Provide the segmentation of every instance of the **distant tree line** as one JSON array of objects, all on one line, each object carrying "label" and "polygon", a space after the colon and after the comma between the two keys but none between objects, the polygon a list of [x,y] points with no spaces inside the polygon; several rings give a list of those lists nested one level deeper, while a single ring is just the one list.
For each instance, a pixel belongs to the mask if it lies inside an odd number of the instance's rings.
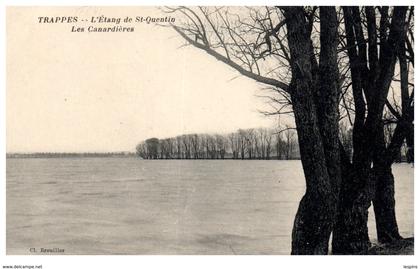
[{"label": "distant tree line", "polygon": [[67,152],[35,152],[33,153],[7,153],[6,156],[8,158],[69,158],[92,157],[131,157],[135,155],[134,153],[130,152],[102,152],[104,153],[92,152],[77,153]]},{"label": "distant tree line", "polygon": [[280,159],[284,160],[295,159],[299,159],[299,154],[297,138],[295,130],[289,128],[279,131],[267,128],[253,128],[249,129],[239,129],[238,131],[223,135],[221,134],[186,134],[163,139],[153,138],[146,139],[137,145],[136,150],[137,155],[144,159],[243,159]]}]

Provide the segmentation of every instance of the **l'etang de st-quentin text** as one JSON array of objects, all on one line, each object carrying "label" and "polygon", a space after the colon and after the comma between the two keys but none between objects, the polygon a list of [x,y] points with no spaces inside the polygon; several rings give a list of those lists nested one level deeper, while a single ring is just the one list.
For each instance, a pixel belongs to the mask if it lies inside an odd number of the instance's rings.
[{"label": "l'etang de st-quentin text", "polygon": [[[124,27],[119,24],[143,23],[147,24],[156,23],[174,23],[176,19],[170,16],[158,17],[145,16],[125,17],[109,17],[102,15],[100,16],[93,16],[89,18],[83,18],[76,16],[66,16],[60,17],[42,16],[38,17],[38,23],[43,24],[69,24],[82,23],[101,24],[108,25],[105,27],[100,27],[92,25],[86,26],[80,26],[72,25],[71,32],[134,32],[135,28],[132,26]],[[114,26],[109,26],[111,24]]]}]

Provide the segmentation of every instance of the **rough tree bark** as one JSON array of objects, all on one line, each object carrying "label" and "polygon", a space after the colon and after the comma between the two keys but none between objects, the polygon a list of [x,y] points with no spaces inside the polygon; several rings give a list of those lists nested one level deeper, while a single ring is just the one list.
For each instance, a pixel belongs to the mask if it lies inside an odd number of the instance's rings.
[{"label": "rough tree bark", "polygon": [[378,241],[382,243],[389,243],[395,240],[403,239],[402,238],[399,233],[398,227],[396,219],[394,193],[395,195],[394,180],[391,166],[381,162],[375,163],[374,164],[372,176],[375,181],[375,192],[373,202],[375,216]]},{"label": "rough tree bark", "polygon": [[324,7],[320,8],[321,26],[321,49],[319,73],[323,83],[319,83],[313,73],[317,68],[313,59],[314,52],[310,35],[312,26],[308,19],[302,7],[283,7],[288,33],[287,37],[290,51],[292,67],[292,81],[290,85],[290,91],[299,141],[301,158],[306,182],[306,191],[301,201],[295,218],[292,236],[292,254],[299,255],[327,254],[330,235],[333,229],[337,206],[340,178],[340,169],[338,139],[338,127],[337,69],[337,20],[335,7]]}]

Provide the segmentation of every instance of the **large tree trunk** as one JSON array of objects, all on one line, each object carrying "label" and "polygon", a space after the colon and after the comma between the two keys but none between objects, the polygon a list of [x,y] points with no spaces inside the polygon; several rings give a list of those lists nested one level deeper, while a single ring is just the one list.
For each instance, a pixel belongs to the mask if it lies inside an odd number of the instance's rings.
[{"label": "large tree trunk", "polygon": [[323,148],[319,131],[315,123],[315,107],[304,94],[297,94],[292,97],[294,103],[295,119],[296,123],[300,148],[301,159],[304,171],[306,182],[306,192],[299,205],[298,211],[296,214],[292,235],[292,255],[303,255],[324,254],[328,254],[328,247],[329,237],[333,227],[335,208],[333,196],[325,161]]},{"label": "large tree trunk", "polygon": [[413,112],[411,108],[407,108],[407,110],[400,119],[396,127],[390,143],[386,149],[383,134],[378,141],[376,147],[373,170],[373,180],[375,180],[376,184],[375,196],[373,200],[377,231],[378,241],[382,243],[388,243],[402,238],[399,234],[395,211],[395,196],[394,178],[392,171],[392,164],[399,155],[404,139],[409,140],[413,132]]},{"label": "large tree trunk", "polygon": [[[321,39],[323,35],[321,54],[322,70],[326,73],[322,84],[318,85],[317,80],[312,73],[315,68],[313,60],[313,49],[310,37],[311,26],[306,20],[306,15],[302,7],[283,8],[288,32],[288,41],[291,55],[292,71],[291,95],[300,148],[301,159],[306,181],[306,192],[300,203],[295,219],[292,235],[292,255],[303,255],[328,254],[329,238],[334,225],[334,221],[337,207],[337,200],[340,175],[339,164],[338,136],[334,137],[335,131],[338,135],[338,118],[336,83],[336,36],[337,26],[335,10],[333,7],[324,7],[320,9],[323,14],[321,22]],[[324,117],[326,112],[331,114],[321,123],[318,116],[320,112]],[[319,95],[317,86],[326,91],[323,95]],[[317,106],[324,106],[324,109],[317,110]],[[323,138],[330,139],[326,144]]]},{"label": "large tree trunk", "polygon": [[341,187],[341,195],[339,205],[337,220],[336,224],[334,228],[332,250],[333,254],[362,254],[366,253],[371,245],[369,240],[367,223],[368,219],[368,209],[372,200],[374,187],[373,184],[374,182],[370,180],[369,170],[351,167],[343,167],[342,178],[343,183]]},{"label": "large tree trunk", "polygon": [[[373,160],[372,179],[375,183],[375,191],[373,199],[373,204],[375,215],[378,240],[381,243],[389,243],[395,240],[401,239],[398,228],[395,211],[395,201],[394,196],[395,192],[394,187],[394,178],[391,167],[393,162],[398,158],[405,132],[401,132],[401,124],[394,134],[393,142],[388,149],[391,150],[391,146],[395,148],[394,153],[388,152],[386,147],[384,131],[384,125],[382,124],[375,143],[375,148]],[[398,143],[395,139],[399,136]]]},{"label": "large tree trunk", "polygon": [[395,240],[398,240],[402,238],[399,233],[398,227],[396,219],[395,209],[394,188],[394,175],[393,177],[391,166],[385,165],[386,166],[379,165],[375,165],[373,169],[373,178],[375,181],[375,188],[376,186],[375,195],[373,201],[375,215],[378,240],[381,243],[389,243]]}]

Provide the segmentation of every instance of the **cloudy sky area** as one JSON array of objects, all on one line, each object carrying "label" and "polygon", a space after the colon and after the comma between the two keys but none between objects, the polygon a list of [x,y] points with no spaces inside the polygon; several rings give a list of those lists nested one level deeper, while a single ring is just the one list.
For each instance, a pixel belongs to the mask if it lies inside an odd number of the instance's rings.
[{"label": "cloudy sky area", "polygon": [[37,24],[37,16],[76,16],[89,18],[96,15],[115,16],[159,16],[160,12],[154,8],[83,8],[8,8],[7,13],[7,152],[38,152],[133,151],[137,142],[150,137],[168,137],[186,133],[227,133],[239,128],[266,127],[274,126],[276,119],[264,117],[256,111],[266,108],[264,101],[256,96],[260,85],[249,79],[238,76],[237,72],[203,52],[191,47],[179,48],[185,42],[171,29],[145,24],[135,24],[135,33],[71,33],[69,24]]}]

